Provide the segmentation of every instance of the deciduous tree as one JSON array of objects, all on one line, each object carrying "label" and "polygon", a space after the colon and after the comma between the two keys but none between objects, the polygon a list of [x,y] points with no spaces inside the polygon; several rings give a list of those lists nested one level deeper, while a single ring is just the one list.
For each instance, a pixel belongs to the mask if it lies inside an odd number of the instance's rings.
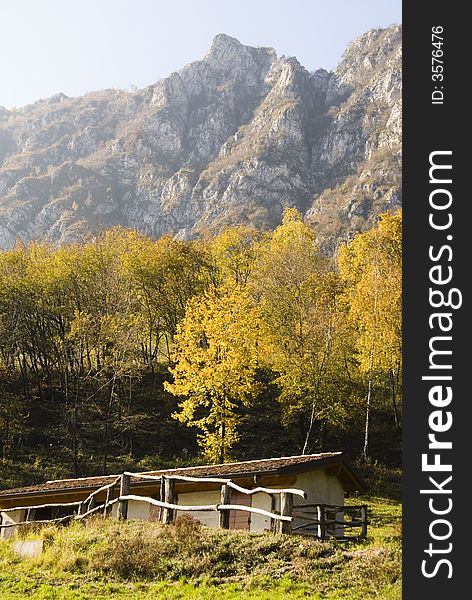
[{"label": "deciduous tree", "polygon": [[338,260],[341,274],[346,284],[346,295],[348,306],[349,317],[357,331],[357,349],[360,368],[367,376],[366,411],[363,456],[368,455],[370,410],[376,376],[388,376],[395,420],[398,425],[397,390],[401,375],[402,325],[401,313],[402,267],[401,210],[394,214],[385,214],[381,216],[377,226],[353,239],[351,243],[341,247]]},{"label": "deciduous tree", "polygon": [[174,394],[182,397],[179,412],[175,413],[175,418],[200,430],[199,440],[206,458],[214,462],[228,460],[231,449],[238,439],[237,427],[239,418],[238,409],[247,402],[260,390],[256,375],[259,362],[258,329],[260,321],[260,311],[245,289],[238,287],[228,289],[212,289],[203,296],[190,301],[184,318],[178,329],[175,341],[175,366],[171,371],[175,382],[166,384],[166,388]]}]

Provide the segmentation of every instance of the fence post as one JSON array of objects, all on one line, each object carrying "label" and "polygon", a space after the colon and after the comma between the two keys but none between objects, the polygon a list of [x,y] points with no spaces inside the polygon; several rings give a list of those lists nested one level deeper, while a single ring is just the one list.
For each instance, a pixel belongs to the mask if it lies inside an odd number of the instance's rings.
[{"label": "fence post", "polygon": [[322,541],[324,541],[326,537],[326,513],[324,504],[317,505],[318,528],[318,538]]},{"label": "fence post", "polygon": [[[164,502],[172,504],[176,503],[175,502],[175,479],[164,478]],[[162,521],[164,524],[168,524],[172,522],[174,518],[174,509],[164,507]]]},{"label": "fence post", "polygon": [[362,505],[361,508],[361,516],[362,526],[361,530],[360,539],[364,539],[367,535],[367,505]]},{"label": "fence post", "polygon": [[[229,529],[230,512],[229,510],[219,510],[219,528]],[[231,489],[229,485],[223,484],[221,488],[221,493],[220,504],[230,504]]]},{"label": "fence post", "polygon": [[88,506],[88,511],[92,510],[96,505],[96,497],[94,496],[93,495],[89,501]]},{"label": "fence post", "polygon": [[104,516],[105,516],[110,513],[111,509],[111,508],[108,504],[113,498],[113,492],[114,488],[110,486],[107,490],[106,495],[104,508],[103,512]]},{"label": "fence post", "polygon": [[30,522],[31,522],[35,520],[36,509],[34,508],[29,508],[26,512],[26,516],[25,521]]},{"label": "fence post", "polygon": [[[164,486],[165,476],[161,476],[160,482],[159,493],[159,500],[162,502],[166,501],[165,500],[165,493]],[[159,507],[158,510],[158,520],[159,522],[163,522],[163,511],[164,511],[163,507]]]},{"label": "fence post", "polygon": [[[269,494],[271,501],[271,506],[270,511],[271,513],[275,513],[276,507],[276,501],[275,494]],[[272,532],[276,532],[277,530],[277,523],[278,523],[274,518],[270,518],[270,531]]]},{"label": "fence post", "polygon": [[[159,495],[159,499],[161,502],[165,502],[166,486],[166,478],[165,476],[161,476]],[[159,522],[164,523],[165,510],[164,507],[160,507],[159,510]]]},{"label": "fence post", "polygon": [[[281,510],[280,512],[282,516],[292,516],[293,508],[293,494],[286,492],[282,492],[280,495]],[[279,521],[279,533],[291,533],[292,525],[290,521]]]},{"label": "fence post", "polygon": [[[120,484],[120,493],[119,491],[120,497],[125,496],[129,494],[130,480],[130,475],[122,474]],[[118,518],[121,519],[126,520],[128,515],[128,500],[120,500],[118,507]]]}]

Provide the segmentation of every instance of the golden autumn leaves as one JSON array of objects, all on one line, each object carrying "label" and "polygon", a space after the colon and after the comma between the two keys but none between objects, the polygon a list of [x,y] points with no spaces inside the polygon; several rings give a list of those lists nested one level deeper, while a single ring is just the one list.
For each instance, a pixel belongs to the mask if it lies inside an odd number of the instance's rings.
[{"label": "golden autumn leaves", "polygon": [[167,237],[154,241],[134,231],[116,228],[89,242],[56,248],[43,244],[31,244],[0,253],[0,368],[17,372],[27,388],[36,382],[38,398],[50,375],[60,374],[59,389],[64,400],[73,451],[76,455],[85,405],[96,402],[103,417],[104,468],[114,428],[134,427],[135,420],[125,421],[126,405],[143,374],[158,372],[179,403],[173,417],[198,431],[200,447],[207,460],[217,462],[230,459],[245,416],[263,395],[276,404],[283,421],[299,433],[296,441],[301,453],[322,447],[327,430],[348,428],[354,419],[365,424],[365,455],[368,450],[370,408],[375,401],[387,404],[396,423],[400,424],[401,357],[401,213],[383,215],[378,224],[340,249],[337,257],[326,257],[319,249],[315,234],[296,209],[286,209],[282,224],[271,233],[237,226],[205,240],[184,242]]},{"label": "golden autumn leaves", "polygon": [[[368,372],[367,408],[370,404],[374,376],[385,370],[398,388],[401,359],[401,214],[383,216],[377,228],[359,236],[340,251],[337,266],[320,253],[314,234],[295,209],[287,209],[282,224],[271,234],[264,235],[245,228],[229,230],[210,242],[210,251],[214,261],[217,283],[190,301],[174,341],[174,382],[165,384],[168,390],[184,398],[175,417],[200,431],[199,440],[206,458],[218,462],[228,458],[232,447],[238,439],[237,428],[241,413],[239,407],[249,403],[260,391],[260,370],[268,370],[279,389],[279,399],[286,419],[301,418],[305,428],[301,441],[302,452],[310,451],[315,423],[342,425],[348,410],[353,378],[362,379],[362,373]],[[367,409],[365,453],[367,449],[369,413]],[[398,420],[397,398],[398,392],[395,388],[395,416]]]}]

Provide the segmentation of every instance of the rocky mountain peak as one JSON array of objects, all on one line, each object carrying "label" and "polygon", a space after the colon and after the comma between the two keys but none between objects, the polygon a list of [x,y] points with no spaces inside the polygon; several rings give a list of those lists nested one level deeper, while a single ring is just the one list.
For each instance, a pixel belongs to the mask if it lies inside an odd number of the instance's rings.
[{"label": "rocky mountain peak", "polygon": [[0,247],[11,247],[17,239],[42,239],[61,244],[118,224],[139,229],[154,238],[167,233],[179,238],[193,238],[232,224],[247,223],[268,229],[279,224],[285,206],[297,206],[306,216],[326,248],[334,248],[338,240],[371,225],[381,210],[395,210],[401,202],[400,170],[401,115],[401,29],[395,26],[384,30],[372,30],[352,43],[335,73],[321,69],[311,74],[296,58],[278,57],[272,48],[246,46],[227,34],[217,34],[205,56],[149,87],[134,92],[104,90],[73,99],[61,94],[26,107],[9,111],[0,109]]},{"label": "rocky mountain peak", "polygon": [[367,77],[371,77],[377,67],[384,68],[390,63],[397,61],[401,58],[401,41],[402,29],[401,25],[395,25],[385,29],[374,29],[367,32],[356,39],[352,43],[346,50],[341,61],[336,70],[336,74],[342,84],[353,85],[357,84]]},{"label": "rocky mountain peak", "polygon": [[262,47],[257,48],[244,45],[235,38],[222,33],[215,36],[208,51],[203,60],[216,71],[222,71],[227,73],[232,70],[236,75],[241,74],[246,70],[251,72],[263,69],[267,70],[274,60],[276,60],[276,53],[274,49]]},{"label": "rocky mountain peak", "polygon": [[212,56],[216,57],[220,54],[224,54],[226,52],[244,52],[245,46],[235,38],[223,33],[215,35],[212,41],[209,49],[207,53],[204,58],[206,59]]},{"label": "rocky mountain peak", "polygon": [[46,102],[49,104],[53,104],[60,103],[69,99],[69,97],[65,94],[61,92],[60,92],[56,94],[55,94],[47,99]]}]

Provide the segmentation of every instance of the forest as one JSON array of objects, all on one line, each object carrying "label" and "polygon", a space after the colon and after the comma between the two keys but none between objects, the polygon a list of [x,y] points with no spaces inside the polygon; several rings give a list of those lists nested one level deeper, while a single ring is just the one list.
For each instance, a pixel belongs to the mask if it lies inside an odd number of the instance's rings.
[{"label": "forest", "polygon": [[315,234],[295,208],[287,208],[281,225],[271,232],[239,226],[200,240],[180,241],[167,236],[155,241],[133,230],[115,228],[79,243],[59,247],[42,243],[21,244],[0,253],[0,464],[10,468],[0,484],[5,487],[44,480],[44,476],[62,478],[115,472],[122,467],[141,469],[342,450],[353,458],[401,464],[401,212],[383,214],[376,225],[340,247],[335,256],[327,256],[318,246]]}]

